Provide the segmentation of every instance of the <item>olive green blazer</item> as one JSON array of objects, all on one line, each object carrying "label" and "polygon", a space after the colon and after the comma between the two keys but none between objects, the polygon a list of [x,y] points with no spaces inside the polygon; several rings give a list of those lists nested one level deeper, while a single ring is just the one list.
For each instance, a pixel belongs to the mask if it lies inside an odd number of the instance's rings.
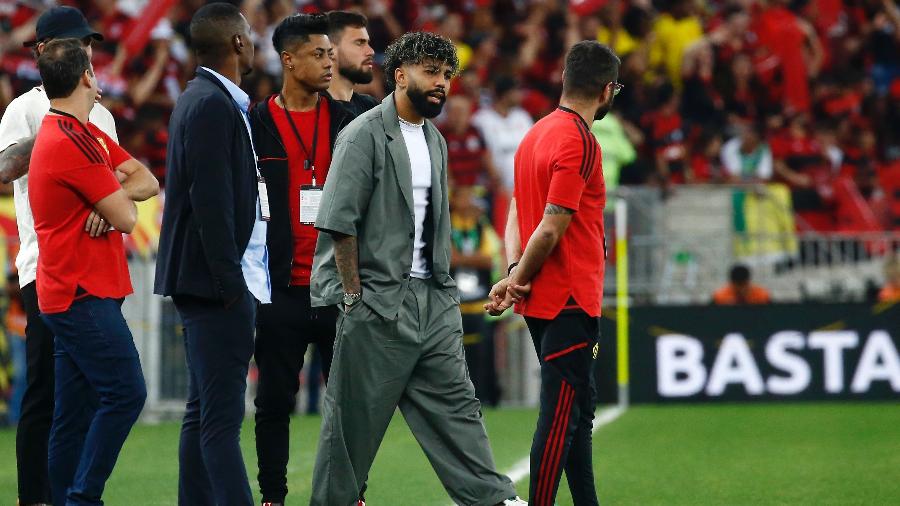
[{"label": "olive green blazer", "polygon": [[[413,256],[414,216],[411,169],[408,152],[400,128],[393,92],[377,106],[357,118],[342,130],[337,138],[315,226],[320,231],[315,254],[311,279],[311,301],[314,306],[336,305],[342,301],[343,287],[334,261],[332,233],[357,237],[363,302],[385,319],[396,319],[409,282]],[[426,119],[424,129],[432,165],[431,214],[434,231],[431,272],[436,285],[444,288],[458,301],[456,285],[450,274],[450,221],[447,178],[447,147],[444,138],[432,123]]]}]

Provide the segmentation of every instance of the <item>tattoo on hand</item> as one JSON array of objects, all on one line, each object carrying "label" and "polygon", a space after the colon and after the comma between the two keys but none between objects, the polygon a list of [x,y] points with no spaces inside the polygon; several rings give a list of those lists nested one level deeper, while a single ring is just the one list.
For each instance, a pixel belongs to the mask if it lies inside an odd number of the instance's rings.
[{"label": "tattoo on hand", "polygon": [[552,204],[547,204],[545,208],[544,214],[549,215],[572,215],[575,211],[558,205]]}]

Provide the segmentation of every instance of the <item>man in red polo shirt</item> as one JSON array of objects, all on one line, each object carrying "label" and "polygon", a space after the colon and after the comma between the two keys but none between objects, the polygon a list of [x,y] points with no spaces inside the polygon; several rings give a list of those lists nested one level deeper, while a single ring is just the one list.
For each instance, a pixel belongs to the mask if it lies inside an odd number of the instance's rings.
[{"label": "man in red polo shirt", "polygon": [[[104,132],[87,121],[98,93],[96,76],[80,40],[60,38],[47,44],[37,63],[51,107],[36,137],[31,159],[28,189],[38,242],[37,294],[42,318],[55,336],[55,408],[49,443],[48,461],[53,504],[102,504],[101,495],[125,439],[142,410],[146,391],[138,354],[120,308],[123,299],[132,292],[121,232],[130,233],[137,221],[136,207],[117,179],[118,170],[130,173],[137,163]],[[94,209],[114,230],[104,227],[99,235],[87,233],[85,224]],[[84,409],[97,397],[100,401],[97,410]]]},{"label": "man in red polo shirt", "polygon": [[525,316],[541,365],[541,405],[531,453],[531,479],[529,505],[553,506],[563,469],[566,473],[575,505],[597,505],[591,461],[591,436],[594,404],[592,397],[592,371],[597,354],[605,256],[603,214],[606,199],[599,144],[591,134],[589,122],[604,117],[621,85],[616,82],[620,60],[609,48],[594,41],[582,41],[571,48],[566,59],[560,108],[538,122],[528,133],[516,152],[514,197],[511,203],[505,238],[510,276],[494,286],[486,310],[497,315],[516,302],[516,311]]}]

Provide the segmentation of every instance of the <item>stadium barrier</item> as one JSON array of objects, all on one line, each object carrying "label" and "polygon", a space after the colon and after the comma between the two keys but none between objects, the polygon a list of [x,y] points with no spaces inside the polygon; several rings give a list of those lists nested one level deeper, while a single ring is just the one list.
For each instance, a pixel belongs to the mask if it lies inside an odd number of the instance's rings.
[{"label": "stadium barrier", "polygon": [[[875,304],[795,304],[752,306],[632,307],[630,313],[629,337],[630,399],[633,403],[728,402],[796,400],[900,400],[900,303]],[[617,349],[615,323],[611,318],[603,318],[598,374],[601,402],[615,402],[617,393],[616,378]]]},{"label": "stadium barrier", "polygon": [[[668,198],[663,199],[658,188],[620,187],[616,196],[627,203],[628,236],[628,293],[632,303],[645,305],[702,304],[709,302],[714,291],[727,281],[729,268],[737,262],[752,267],[754,282],[769,288],[776,302],[830,301],[864,302],[870,288],[883,282],[883,261],[893,252],[900,251],[900,231],[862,232],[796,233],[788,194],[783,185],[700,185],[678,186]],[[617,290],[614,266],[619,255],[611,248],[605,283],[606,305],[614,307]],[[607,237],[611,240],[615,235],[614,205],[609,205],[606,210]]]},{"label": "stadium barrier", "polygon": [[[145,422],[176,418],[183,413],[188,385],[182,326],[171,298],[163,298],[152,294],[155,264],[151,259],[132,257],[129,262],[135,293],[124,302],[123,313],[131,329],[140,355],[148,393],[143,416]],[[539,369],[532,342],[523,318],[511,314],[503,323],[502,330],[496,334],[496,363],[502,403],[506,406],[536,406],[539,398]],[[251,364],[246,397],[247,412],[252,414],[256,383],[255,365]],[[305,407],[308,403],[304,370],[297,407]],[[305,362],[310,364],[312,348]]]}]

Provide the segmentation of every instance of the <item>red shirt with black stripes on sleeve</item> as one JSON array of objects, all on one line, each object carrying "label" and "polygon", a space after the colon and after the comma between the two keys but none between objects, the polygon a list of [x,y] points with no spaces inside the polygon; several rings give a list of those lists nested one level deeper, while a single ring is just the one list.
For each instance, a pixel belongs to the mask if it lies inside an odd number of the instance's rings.
[{"label": "red shirt with black stripes on sleeve", "polygon": [[129,154],[91,122],[86,125],[71,117],[48,113],[44,118],[33,148],[28,179],[29,199],[34,219],[39,251],[36,288],[41,312],[49,314],[63,312],[69,309],[79,288],[98,298],[123,298],[133,292],[121,233],[113,230],[93,239],[85,229],[85,224],[96,203],[117,191],[121,186],[114,173],[114,169],[132,158]]},{"label": "red shirt with black stripes on sleeve", "polygon": [[523,250],[542,219],[547,204],[554,204],[574,211],[570,225],[533,280],[531,293],[515,310],[521,315],[552,320],[564,309],[579,308],[591,316],[599,316],[601,309],[605,256],[603,212],[606,200],[606,191],[602,172],[601,149],[586,122],[575,111],[560,107],[534,125],[520,144],[515,157],[515,182],[514,191],[520,237]]}]

